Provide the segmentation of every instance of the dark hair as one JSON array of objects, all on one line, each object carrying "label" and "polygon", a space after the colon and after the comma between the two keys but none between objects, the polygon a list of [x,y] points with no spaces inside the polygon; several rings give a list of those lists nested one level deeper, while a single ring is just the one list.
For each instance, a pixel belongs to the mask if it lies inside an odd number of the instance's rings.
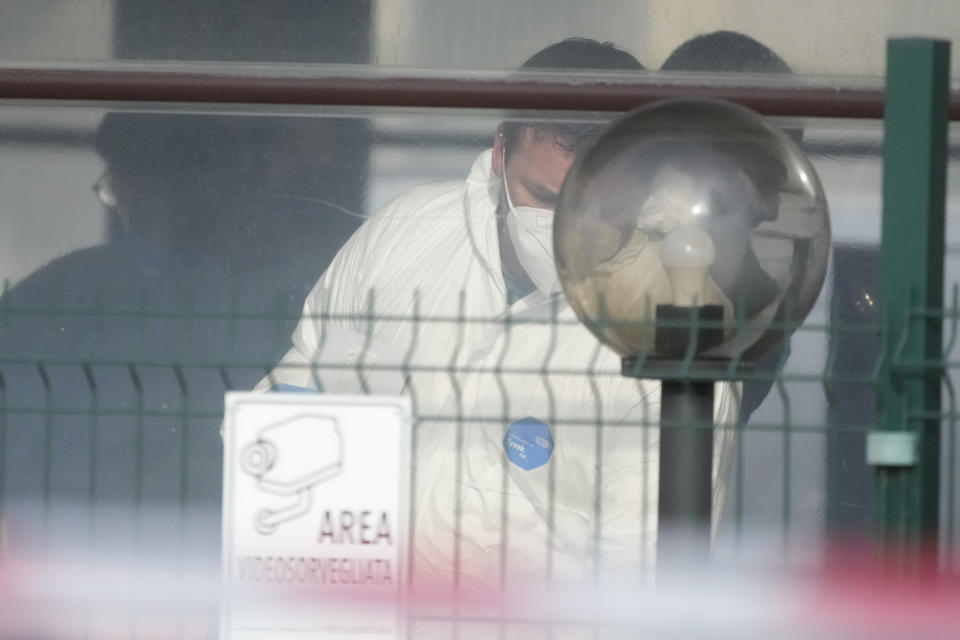
[{"label": "dark hair", "polygon": [[591,69],[602,70],[643,70],[643,65],[630,54],[618,48],[611,42],[600,42],[589,38],[572,37],[548,46],[534,54],[521,65],[521,69],[570,69],[587,70]]},{"label": "dark hair", "polygon": [[683,43],[671,53],[661,67],[663,71],[743,72],[772,73],[791,74],[792,70],[775,52],[756,40],[746,35],[730,31],[717,31],[695,37]]},{"label": "dark hair", "polygon": [[[589,38],[572,37],[548,46],[534,54],[521,65],[520,72],[548,69],[641,71],[645,68],[636,58],[609,42],[600,42]],[[532,128],[536,135],[552,136],[557,145],[570,152],[575,152],[596,137],[603,130],[603,125],[571,123],[532,122],[520,120],[507,120],[500,125],[500,131],[503,136],[505,153],[509,155],[517,145],[524,129]]]},{"label": "dark hair", "polygon": [[[693,71],[723,73],[728,72],[778,74],[792,74],[792,70],[787,63],[768,47],[747,35],[731,31],[716,31],[689,39],[674,50],[662,64],[661,71]],[[782,130],[798,144],[802,146],[803,136],[802,129],[791,127]]]}]

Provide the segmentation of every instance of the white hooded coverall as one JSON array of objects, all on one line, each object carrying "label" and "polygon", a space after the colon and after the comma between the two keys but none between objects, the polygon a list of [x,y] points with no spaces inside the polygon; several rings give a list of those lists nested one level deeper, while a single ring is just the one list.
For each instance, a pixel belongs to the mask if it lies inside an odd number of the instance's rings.
[{"label": "white hooded coverall", "polygon": [[[560,298],[549,299],[536,291],[508,308],[495,213],[503,182],[492,173],[490,149],[477,158],[465,182],[422,185],[386,204],[349,239],[308,296],[289,352],[258,389],[284,384],[341,392],[363,391],[410,394],[415,412],[413,546],[413,583],[442,589],[452,584],[456,572],[458,587],[489,591],[504,583],[572,580],[625,572],[633,575],[653,562],[657,525],[659,382],[621,377],[619,356],[599,344]],[[730,385],[718,385],[715,406],[717,424],[728,425],[736,421],[737,399]],[[527,417],[535,420],[535,442],[506,435],[512,424]],[[715,446],[714,474],[722,467],[729,438],[724,435]],[[714,513],[723,493],[723,481],[715,482]],[[520,446],[536,449],[528,459],[517,458]],[[346,362],[357,368],[329,370]]]}]

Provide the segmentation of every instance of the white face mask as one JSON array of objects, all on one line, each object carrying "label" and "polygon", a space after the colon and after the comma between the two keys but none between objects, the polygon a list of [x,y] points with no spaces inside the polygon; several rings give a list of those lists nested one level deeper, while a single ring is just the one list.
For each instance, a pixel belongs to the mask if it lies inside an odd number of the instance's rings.
[{"label": "white face mask", "polygon": [[511,200],[506,178],[506,161],[503,157],[503,175],[504,189],[509,209],[506,219],[506,225],[514,250],[521,265],[534,284],[541,293],[548,296],[561,291],[554,260],[552,231],[554,211],[526,206],[515,207]]}]

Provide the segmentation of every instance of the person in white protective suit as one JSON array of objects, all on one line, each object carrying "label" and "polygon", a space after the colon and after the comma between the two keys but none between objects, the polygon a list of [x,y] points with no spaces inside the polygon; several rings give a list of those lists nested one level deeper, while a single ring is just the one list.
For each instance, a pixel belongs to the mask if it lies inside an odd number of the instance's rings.
[{"label": "person in white protective suit", "polygon": [[[584,579],[627,572],[634,577],[654,560],[657,525],[659,382],[621,377],[619,359],[581,326],[561,295],[552,255],[552,208],[577,150],[599,133],[599,126],[544,122],[505,122],[497,131],[493,146],[478,156],[465,181],[419,186],[391,201],[367,221],[343,247],[309,295],[290,351],[258,388],[308,387],[337,392],[358,390],[410,394],[416,416],[412,571],[415,586],[471,588],[487,593],[503,584]],[[610,45],[573,38],[542,50],[523,66],[642,68],[634,58]],[[736,421],[737,399],[732,387],[719,385],[714,409],[719,425]],[[722,482],[716,482],[715,505],[722,497]]]}]

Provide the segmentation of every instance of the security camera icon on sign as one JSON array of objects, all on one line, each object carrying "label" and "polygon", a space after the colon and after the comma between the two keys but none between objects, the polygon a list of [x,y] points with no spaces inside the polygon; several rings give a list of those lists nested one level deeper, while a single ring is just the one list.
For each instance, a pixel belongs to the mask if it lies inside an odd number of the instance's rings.
[{"label": "security camera icon on sign", "polygon": [[337,420],[328,416],[306,414],[297,416],[263,427],[259,432],[256,439],[243,447],[240,453],[240,468],[255,478],[259,490],[271,494],[295,497],[295,501],[288,507],[280,509],[261,508],[254,516],[254,527],[261,534],[270,535],[280,525],[306,515],[312,507],[312,488],[339,475],[343,468],[343,439]]}]

